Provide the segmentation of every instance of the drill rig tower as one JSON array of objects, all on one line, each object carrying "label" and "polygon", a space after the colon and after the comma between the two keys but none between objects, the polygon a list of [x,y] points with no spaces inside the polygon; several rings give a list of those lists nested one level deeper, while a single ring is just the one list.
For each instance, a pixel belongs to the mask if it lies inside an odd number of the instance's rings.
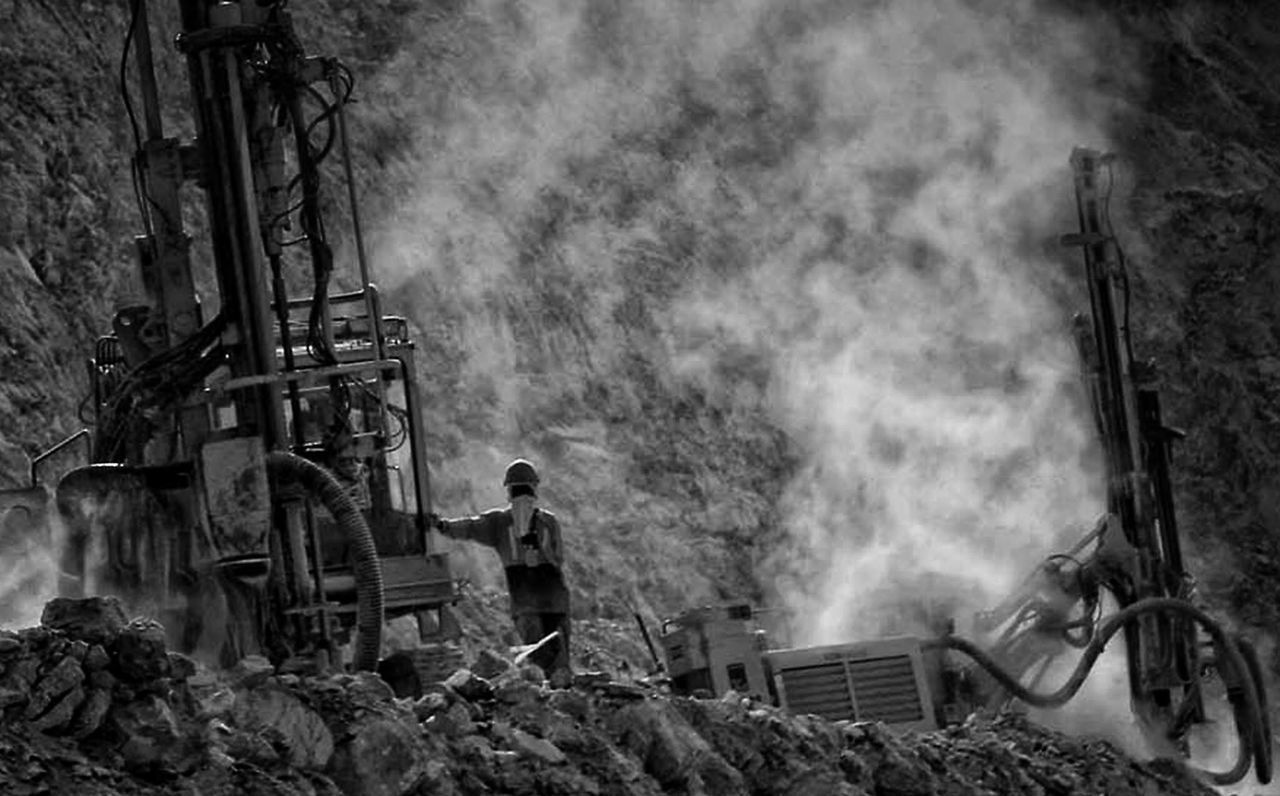
[{"label": "drill rig tower", "polygon": [[[355,628],[354,667],[376,666],[385,617],[415,613],[424,642],[456,634],[449,607],[458,597],[446,555],[433,550],[426,522],[430,497],[412,340],[405,319],[384,315],[363,249],[345,114],[353,76],[337,59],[306,56],[282,0],[181,0],[176,50],[185,60],[194,142],[165,136],[146,1],[132,0],[124,54],[137,65],[137,96],[120,80],[137,145],[133,167],[144,231],[135,241],[146,303],[119,310],[91,358],[92,463],[67,474],[57,487],[57,505],[69,530],[62,593],[112,592],[162,619],[180,650],[217,642],[226,660],[257,651],[277,662],[302,657],[326,666]],[[322,176],[336,171],[346,180],[352,264],[339,263],[327,231]],[[209,251],[196,252],[186,225],[201,204]],[[355,290],[334,292],[340,264]]]}]

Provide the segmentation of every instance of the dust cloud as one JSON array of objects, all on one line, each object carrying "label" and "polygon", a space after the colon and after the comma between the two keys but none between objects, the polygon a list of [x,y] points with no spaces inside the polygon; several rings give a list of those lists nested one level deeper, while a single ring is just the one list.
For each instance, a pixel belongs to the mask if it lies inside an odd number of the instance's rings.
[{"label": "dust cloud", "polygon": [[52,510],[47,517],[36,514],[24,507],[7,507],[0,525],[0,628],[16,629],[38,625],[45,603],[57,595],[59,574],[57,551],[66,537],[61,522]]},{"label": "dust cloud", "polygon": [[797,616],[796,643],[828,643],[891,632],[927,632],[934,614],[958,616],[994,603],[1061,540],[1083,532],[1102,507],[1100,477],[1088,469],[1093,431],[1077,400],[1078,369],[1065,314],[1054,302],[1055,280],[1072,276],[1060,261],[1047,260],[1039,240],[1069,229],[1070,176],[1063,166],[1074,144],[1102,144],[1106,105],[1076,91],[1061,75],[1087,73],[1088,30],[1042,16],[1026,2],[993,9],[960,3],[889,4],[840,26],[820,25],[798,47],[823,64],[814,141],[798,153],[797,163],[770,186],[776,198],[759,236],[773,243],[742,282],[709,288],[683,312],[686,322],[712,328],[717,338],[769,348],[774,364],[770,395],[774,413],[807,456],[782,498],[787,535],[759,569]]},{"label": "dust cloud", "polygon": [[[761,528],[752,548],[754,576],[764,597],[789,609],[794,644],[829,643],[888,632],[928,632],[940,616],[964,617],[1002,598],[1038,560],[1084,535],[1104,506],[1091,423],[1083,411],[1068,313],[1083,305],[1078,263],[1044,244],[1074,225],[1068,155],[1076,144],[1105,149],[1112,104],[1095,86],[1127,81],[1123,52],[1104,29],[1039,2],[676,2],[528,3],[487,0],[426,21],[418,49],[399,58],[373,88],[399,98],[408,153],[388,166],[401,191],[374,234],[374,256],[393,296],[411,307],[426,337],[445,341],[463,356],[444,376],[487,449],[447,454],[454,475],[492,481],[503,450],[538,438],[529,428],[529,405],[595,408],[587,379],[643,356],[663,390],[698,389],[711,411],[784,430],[794,462],[766,508],[740,500],[730,509],[740,526]],[[593,488],[626,468],[603,431],[582,442],[599,457],[570,475]],[[609,422],[642,418],[647,404],[630,394]],[[653,501],[605,502],[623,514]]]}]

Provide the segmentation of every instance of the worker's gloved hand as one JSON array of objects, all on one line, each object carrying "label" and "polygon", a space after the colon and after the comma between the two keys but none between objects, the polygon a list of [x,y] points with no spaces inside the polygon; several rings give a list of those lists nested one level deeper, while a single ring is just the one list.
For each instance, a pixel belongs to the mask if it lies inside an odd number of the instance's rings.
[{"label": "worker's gloved hand", "polygon": [[433,512],[428,512],[426,516],[426,523],[428,528],[434,530],[443,531],[444,527],[444,521],[441,516]]}]

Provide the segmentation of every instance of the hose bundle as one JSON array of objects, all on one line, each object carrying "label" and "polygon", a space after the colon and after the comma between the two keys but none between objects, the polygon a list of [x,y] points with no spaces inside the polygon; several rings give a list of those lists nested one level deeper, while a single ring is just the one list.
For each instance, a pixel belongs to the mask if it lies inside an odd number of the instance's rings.
[{"label": "hose bundle", "polygon": [[[295,454],[274,450],[267,455],[268,473],[278,481],[298,483],[328,509],[351,543],[357,594],[357,619],[358,641],[353,662],[355,669],[371,671],[376,669],[381,649],[381,639],[384,614],[384,588],[381,565],[371,531],[359,508],[333,474],[319,465]],[[316,560],[315,564],[318,568],[323,563]]]},{"label": "hose bundle", "polygon": [[1221,661],[1225,660],[1228,676],[1233,675],[1240,684],[1240,696],[1234,703],[1236,723],[1240,742],[1236,763],[1230,770],[1223,772],[1198,772],[1216,784],[1236,783],[1246,775],[1252,762],[1259,782],[1266,785],[1271,779],[1271,736],[1261,669],[1252,646],[1242,640],[1239,645],[1229,637],[1218,622],[1205,612],[1179,598],[1148,598],[1132,604],[1114,614],[1098,627],[1091,641],[1084,649],[1075,669],[1061,687],[1050,693],[1032,691],[1007,672],[989,655],[972,641],[954,636],[947,636],[925,642],[925,648],[945,648],[961,652],[973,660],[1016,698],[1035,707],[1051,708],[1063,706],[1078,692],[1111,637],[1139,615],[1150,613],[1179,614],[1202,626],[1213,640]]}]

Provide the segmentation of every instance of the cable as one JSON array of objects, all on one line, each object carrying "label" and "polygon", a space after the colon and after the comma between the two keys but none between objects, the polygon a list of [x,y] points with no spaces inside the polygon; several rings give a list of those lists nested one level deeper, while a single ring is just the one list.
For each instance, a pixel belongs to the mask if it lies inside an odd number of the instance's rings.
[{"label": "cable", "polygon": [[130,123],[136,150],[141,150],[141,134],[132,102],[131,93],[128,88],[127,75],[128,56],[140,17],[142,0],[131,0],[131,17],[123,45],[119,69],[119,87]]},{"label": "cable", "polygon": [[93,400],[94,396],[92,391],[88,391],[82,398],[77,407],[77,417],[83,426],[94,426],[97,421],[86,418],[85,413],[89,403]]},{"label": "cable", "polygon": [[310,137],[315,128],[323,122],[327,122],[327,127],[325,143],[311,156],[316,164],[323,162],[329,154],[336,139],[336,127],[334,120],[338,106],[338,102],[330,102],[314,87],[308,85],[302,87],[306,93],[319,103],[322,109],[306,128],[305,135],[308,145],[310,145]]},{"label": "cable", "polygon": [[[141,14],[143,0],[132,0],[130,20],[121,52],[118,74],[118,86],[126,111],[135,145],[135,152],[142,152],[141,133],[128,84],[127,76],[128,58]],[[144,228],[148,236],[153,235],[153,226],[147,204],[144,198],[145,193],[142,183],[142,177],[136,155],[131,161],[131,179],[136,202],[141,216]]]},{"label": "cable", "polygon": [[1113,166],[1109,160],[1104,163],[1107,175],[1107,186],[1102,203],[1103,211],[1103,218],[1108,235],[1116,251],[1122,286],[1123,304],[1123,337],[1125,347],[1130,363],[1136,362],[1130,332],[1131,296],[1130,277],[1124,252],[1115,233],[1110,216],[1110,204],[1114,183]]},{"label": "cable", "polygon": [[385,452],[393,452],[400,449],[408,439],[409,419],[407,410],[384,399],[361,380],[353,380],[360,391],[367,397],[386,408],[388,415],[395,419],[397,426],[396,430],[389,435]]},{"label": "cable", "polygon": [[118,461],[125,456],[124,447],[131,431],[151,422],[149,417],[180,401],[224,362],[223,351],[217,343],[226,319],[220,314],[177,346],[160,352],[142,363],[125,375],[102,410],[102,423],[96,430],[94,443],[95,459],[100,462]]}]

